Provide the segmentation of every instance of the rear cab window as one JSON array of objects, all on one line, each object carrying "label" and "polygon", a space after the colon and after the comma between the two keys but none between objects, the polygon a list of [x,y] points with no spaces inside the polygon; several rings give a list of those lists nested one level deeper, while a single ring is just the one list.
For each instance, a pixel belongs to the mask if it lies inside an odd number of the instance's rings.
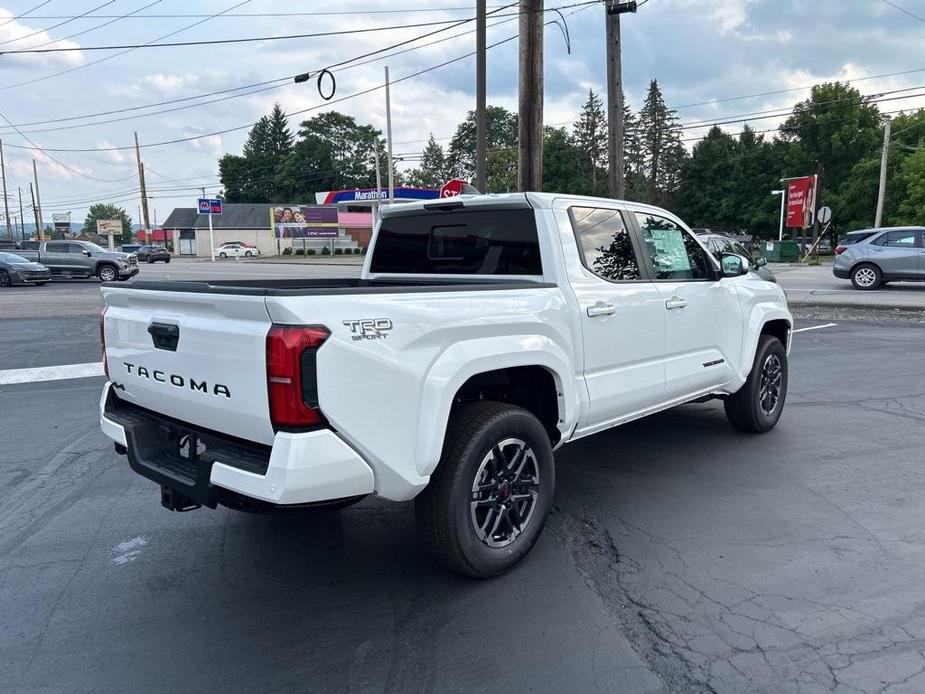
[{"label": "rear cab window", "polygon": [[374,247],[369,272],[385,274],[536,275],[543,274],[534,209],[461,210],[432,212],[383,218]]}]

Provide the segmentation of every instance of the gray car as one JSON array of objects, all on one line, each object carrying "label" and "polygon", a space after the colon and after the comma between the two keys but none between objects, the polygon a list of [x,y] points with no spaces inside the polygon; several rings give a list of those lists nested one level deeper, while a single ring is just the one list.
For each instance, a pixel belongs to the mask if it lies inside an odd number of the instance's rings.
[{"label": "gray car", "polygon": [[0,287],[7,287],[19,284],[26,284],[43,285],[51,279],[51,269],[39,263],[30,261],[12,253],[0,252]]},{"label": "gray car", "polygon": [[855,289],[872,290],[891,281],[925,281],[925,227],[895,227],[893,228],[869,229],[849,233],[835,250],[836,254],[833,267],[833,276],[843,279],[850,279]]},{"label": "gray car", "polygon": [[740,243],[729,236],[706,230],[698,234],[698,238],[706,244],[710,252],[720,262],[724,253],[732,253],[742,256],[749,264],[749,269],[757,274],[766,281],[777,282],[775,275],[766,267],[767,262],[764,257],[753,258],[752,254]]},{"label": "gray car", "polygon": [[109,251],[91,242],[74,240],[52,240],[48,241],[24,241],[19,244],[20,248],[10,252],[32,261],[39,262],[51,269],[54,276],[81,277],[97,277],[102,281],[126,280],[138,274],[138,260],[134,255],[121,252]]}]

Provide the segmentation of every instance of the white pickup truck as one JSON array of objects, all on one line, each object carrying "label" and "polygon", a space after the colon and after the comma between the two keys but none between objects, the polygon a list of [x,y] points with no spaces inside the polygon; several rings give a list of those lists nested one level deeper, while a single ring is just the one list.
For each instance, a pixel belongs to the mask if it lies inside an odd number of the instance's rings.
[{"label": "white pickup truck", "polygon": [[725,255],[717,262],[678,218],[660,208],[614,200],[531,193],[466,197],[385,207],[359,279],[142,282],[105,286],[101,331],[108,380],[100,401],[101,426],[135,471],[160,485],[163,505],[177,511],[220,504],[242,510],[265,511],[344,506],[372,493],[396,502],[413,499],[428,548],[447,566],[471,576],[493,576],[510,568],[528,553],[542,529],[554,496],[554,449],[563,444],[682,403],[720,397],[731,423],[740,430],[764,433],[779,421],[786,394],[792,320],[781,288],[755,275],[741,256]]}]

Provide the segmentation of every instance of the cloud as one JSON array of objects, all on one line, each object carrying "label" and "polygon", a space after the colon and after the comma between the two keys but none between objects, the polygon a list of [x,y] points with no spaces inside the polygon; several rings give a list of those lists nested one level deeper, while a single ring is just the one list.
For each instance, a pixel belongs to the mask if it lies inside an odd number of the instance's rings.
[{"label": "cloud", "polygon": [[[40,46],[44,48],[79,48],[80,44],[73,41],[55,41],[48,32],[24,24],[17,20],[9,21],[14,15],[8,10],[0,8],[0,50],[12,50],[27,49]],[[29,69],[72,67],[84,63],[83,53],[79,51],[68,51],[55,53],[5,54],[0,58],[6,65]]]},{"label": "cloud", "polygon": [[114,164],[123,164],[130,160],[130,156],[121,150],[111,150],[105,149],[117,146],[107,140],[104,140],[96,143],[96,147],[106,150],[100,153],[104,159]]},{"label": "cloud", "polygon": [[158,73],[147,75],[141,79],[140,84],[143,92],[151,93],[165,97],[173,97],[195,93],[210,92],[232,87],[245,82],[241,80],[240,75],[235,75],[226,71],[212,70],[206,70],[195,73]]}]

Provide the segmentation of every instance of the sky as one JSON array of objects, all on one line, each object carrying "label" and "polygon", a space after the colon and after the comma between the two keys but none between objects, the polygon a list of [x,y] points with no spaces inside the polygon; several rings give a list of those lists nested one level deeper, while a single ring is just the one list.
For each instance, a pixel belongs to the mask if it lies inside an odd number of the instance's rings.
[{"label": "sky", "polygon": [[[294,133],[303,119],[332,108],[385,131],[384,65],[390,68],[394,154],[417,155],[430,132],[444,145],[475,102],[474,56],[404,79],[475,50],[474,23],[454,24],[474,17],[474,4],[461,0],[371,0],[342,2],[257,0],[0,0],[0,51],[75,47],[77,51],[0,54],[0,138],[3,142],[11,217],[19,217],[18,189],[22,187],[26,220],[31,221],[28,187],[36,160],[44,221],[69,210],[73,222],[82,221],[93,201],[115,202],[137,222],[139,199],[134,152],[129,148],[137,131],[146,172],[152,221],[163,221],[174,207],[193,207],[202,187],[208,195],[220,191],[217,161],[224,153],[240,153],[249,125],[279,102],[288,114]],[[773,109],[786,109],[809,95],[808,85],[827,80],[850,80],[863,94],[887,94],[879,105],[884,112],[925,106],[925,61],[920,52],[925,29],[925,0],[646,0],[635,14],[622,15],[623,79],[629,105],[638,109],[651,79],[658,79],[668,105],[677,109],[689,147],[713,123],[760,116]],[[545,33],[545,124],[570,125],[591,89],[605,93],[604,8],[581,0],[546,0],[547,22]],[[517,109],[517,42],[513,39],[488,51],[488,103]],[[334,99],[325,103],[313,81],[294,85],[291,75],[328,67],[403,42],[401,47],[332,69],[337,84]],[[504,8],[504,0],[489,0],[488,45],[517,35],[516,7]],[[98,46],[243,39],[261,40],[229,44],[88,51]],[[774,129],[780,116],[749,121],[756,130]],[[367,32],[271,40],[267,37],[357,31]],[[741,121],[721,126],[731,134],[741,131]]]}]

